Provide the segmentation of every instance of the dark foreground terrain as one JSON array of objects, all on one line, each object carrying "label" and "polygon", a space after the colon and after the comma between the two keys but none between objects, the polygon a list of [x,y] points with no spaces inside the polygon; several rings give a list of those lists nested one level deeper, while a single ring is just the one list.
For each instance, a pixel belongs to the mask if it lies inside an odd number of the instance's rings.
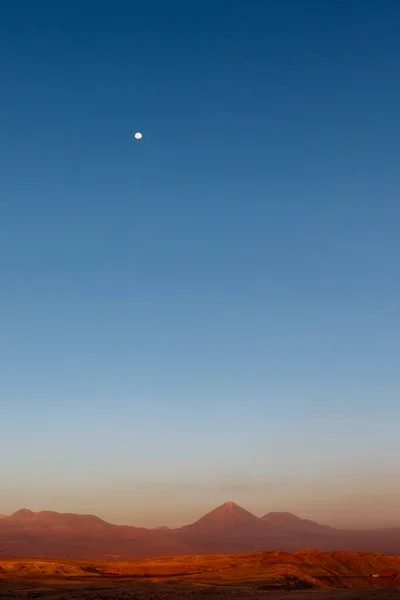
[{"label": "dark foreground terrain", "polygon": [[[191,600],[255,599],[268,598],[272,600],[303,599],[327,600],[332,599],[354,600],[363,598],[387,600],[400,599],[400,557],[391,557],[376,553],[359,553],[306,551],[291,553],[280,551],[233,555],[196,555],[147,559],[96,561],[88,561],[39,559],[0,559],[0,599],[37,600],[44,598],[51,600],[162,600],[166,599]],[[380,572],[380,578],[371,576]]]},{"label": "dark foreground terrain", "polygon": [[34,599],[65,600],[155,600],[173,599],[180,600],[203,600],[245,599],[246,600],[268,598],[272,600],[361,600],[397,600],[400,596],[400,588],[352,589],[345,589],[275,590],[263,590],[260,586],[249,584],[245,586],[240,584],[227,586],[205,585],[197,585],[175,582],[152,582],[117,580],[113,581],[100,580],[95,582],[81,581],[62,581],[58,580],[45,582],[23,581],[0,581],[0,597],[6,600],[30,600]]}]

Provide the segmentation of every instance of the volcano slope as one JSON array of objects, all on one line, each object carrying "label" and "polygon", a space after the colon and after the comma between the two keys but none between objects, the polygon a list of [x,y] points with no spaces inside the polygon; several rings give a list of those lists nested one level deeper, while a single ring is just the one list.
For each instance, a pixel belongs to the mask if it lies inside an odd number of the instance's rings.
[{"label": "volcano slope", "polygon": [[[320,552],[311,550],[292,553],[282,551],[245,554],[195,555],[146,559],[116,560],[103,561],[38,559],[0,559],[0,597],[28,600],[50,596],[55,600],[106,600],[116,598],[123,600],[163,600],[168,597],[197,600],[207,595],[221,600],[225,597],[246,598],[264,598],[272,596],[278,600],[289,598],[305,598],[325,599],[340,598],[352,600],[363,598],[390,600],[400,597],[400,558],[376,553]],[[386,574],[377,578],[371,576],[377,573]]]}]

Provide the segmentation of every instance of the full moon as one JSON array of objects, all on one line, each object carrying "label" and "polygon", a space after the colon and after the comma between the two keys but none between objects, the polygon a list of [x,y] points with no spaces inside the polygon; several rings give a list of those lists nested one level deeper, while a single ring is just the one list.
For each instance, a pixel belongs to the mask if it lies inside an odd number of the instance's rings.
[{"label": "full moon", "polygon": [[136,137],[134,138],[138,140],[142,139],[142,134],[140,132],[136,132],[138,133],[135,133],[134,137]]}]

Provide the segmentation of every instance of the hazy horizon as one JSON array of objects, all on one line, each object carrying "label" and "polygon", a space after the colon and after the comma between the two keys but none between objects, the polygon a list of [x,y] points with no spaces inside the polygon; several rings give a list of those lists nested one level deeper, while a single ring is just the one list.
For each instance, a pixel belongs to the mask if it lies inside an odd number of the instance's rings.
[{"label": "hazy horizon", "polygon": [[[368,486],[366,479],[371,479],[371,470],[364,470],[364,477],[355,486],[353,469],[343,469],[342,473],[320,475],[316,480],[291,481],[282,477],[268,482],[226,483],[218,485],[214,482],[135,482],[127,478],[116,481],[110,486],[104,486],[90,492],[90,485],[82,485],[75,490],[59,488],[58,496],[46,495],[45,490],[26,490],[26,495],[20,494],[12,500],[12,493],[3,493],[0,514],[10,514],[24,507],[33,511],[52,510],[63,512],[94,514],[112,523],[147,527],[169,526],[178,527],[191,523],[227,501],[232,501],[260,517],[269,512],[291,512],[302,518],[310,519],[325,525],[358,529],[388,527],[400,527],[400,507],[398,503],[398,486],[393,484],[399,472],[376,473]],[[27,499],[33,496],[34,500],[28,504]]]},{"label": "hazy horizon", "polygon": [[228,499],[259,515],[272,511],[289,511],[324,524],[343,527],[400,526],[400,438],[398,434],[400,375],[400,147],[400,1],[327,0],[162,2],[99,1],[95,6],[76,0],[7,0],[0,5],[1,68],[0,329],[1,470],[0,514],[22,508],[93,513],[112,522],[155,527],[186,525]]}]

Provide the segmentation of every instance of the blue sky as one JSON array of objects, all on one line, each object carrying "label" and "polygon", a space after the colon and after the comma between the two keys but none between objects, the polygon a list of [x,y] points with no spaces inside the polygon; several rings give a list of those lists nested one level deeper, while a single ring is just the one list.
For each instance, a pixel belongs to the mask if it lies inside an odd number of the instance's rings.
[{"label": "blue sky", "polygon": [[[379,524],[380,517],[400,525],[398,477],[399,360],[400,356],[399,202],[400,6],[396,0],[210,1],[98,2],[5,0],[0,6],[1,67],[0,160],[0,367],[2,486],[0,490],[0,513],[20,508],[90,511],[120,522],[153,525],[190,520],[221,501],[236,500],[259,514],[282,508],[331,523]],[[350,510],[350,496],[357,499],[357,514]],[[377,489],[382,492],[378,505],[370,498]],[[132,139],[135,130],[144,133],[140,143]]]}]

